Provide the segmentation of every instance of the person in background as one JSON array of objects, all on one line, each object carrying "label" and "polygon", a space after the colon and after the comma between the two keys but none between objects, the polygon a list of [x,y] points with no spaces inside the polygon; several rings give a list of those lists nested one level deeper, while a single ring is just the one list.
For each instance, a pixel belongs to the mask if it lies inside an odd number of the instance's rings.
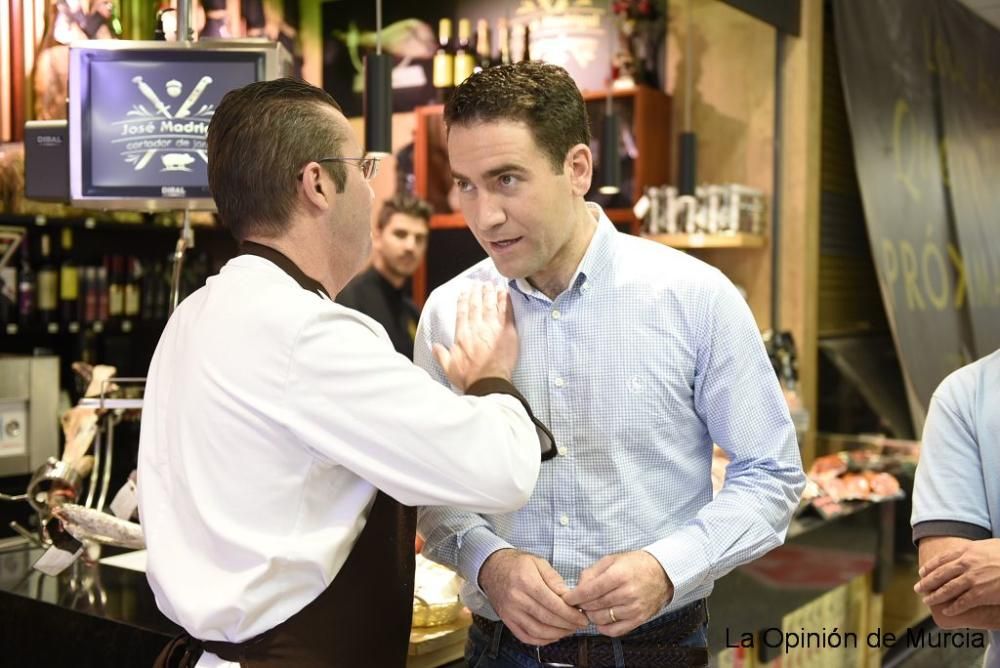
[{"label": "person in background", "polygon": [[989,630],[991,638],[984,666],[988,668],[1000,668],[1000,409],[1000,354],[999,350],[950,374],[939,386],[933,395],[923,431],[921,451],[914,484],[911,522],[914,540],[919,550],[920,579],[914,588],[930,608],[936,623],[943,628],[972,628]]},{"label": "person in background", "polygon": [[166,646],[155,665],[210,668],[242,664],[263,668],[299,666],[404,666],[413,601],[415,505],[449,504],[486,512],[511,511],[526,502],[539,471],[540,449],[552,453],[552,443],[509,381],[519,348],[507,294],[489,285],[475,285],[462,297],[454,345],[436,350],[449,378],[466,396],[455,396],[395,352],[381,327],[364,315],[335,303],[332,298],[361,268],[369,253],[374,159],[366,158],[338,104],[324,91],[292,78],[251,84],[226,94],[212,117],[207,138],[209,184],[222,221],[240,242],[240,253],[174,310],[158,343],[147,376],[140,438],[137,491],[148,556],[147,576],[160,610],[186,631]]},{"label": "person in background", "polygon": [[[415,347],[415,361],[443,384],[449,380],[431,351],[454,341],[457,296],[470,281],[488,281],[510,291],[522,344],[513,380],[553,431],[562,455],[546,466],[528,505],[512,513],[477,513],[440,507],[420,509],[419,532],[427,539],[422,554],[457,570],[465,579],[464,600],[475,616],[465,654],[471,666],[573,665],[647,667],[707,664],[706,600],[717,578],[781,544],[805,483],[793,424],[752,313],[732,283],[716,269],[677,250],[619,232],[599,207],[585,201],[594,174],[587,112],[579,90],[564,68],[537,61],[485,69],[460,84],[444,109],[450,165],[466,223],[489,257],[435,290],[424,307]],[[714,441],[731,459],[723,489],[713,500],[710,472]]]},{"label": "person in background", "polygon": [[407,293],[409,279],[423,261],[426,251],[432,210],[429,204],[410,195],[398,194],[384,202],[373,231],[371,266],[353,279],[337,297],[337,302],[366,314],[381,324],[398,352],[412,359],[414,338],[419,317],[419,309]]}]

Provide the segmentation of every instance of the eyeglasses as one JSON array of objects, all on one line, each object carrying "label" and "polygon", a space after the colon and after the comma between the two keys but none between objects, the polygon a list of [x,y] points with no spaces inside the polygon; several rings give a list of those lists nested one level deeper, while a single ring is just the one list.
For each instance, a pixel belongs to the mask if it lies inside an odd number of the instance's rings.
[{"label": "eyeglasses", "polygon": [[315,160],[315,162],[349,162],[354,163],[361,171],[364,178],[370,181],[376,175],[380,158],[372,157],[362,157],[358,158],[340,157],[327,157]]}]

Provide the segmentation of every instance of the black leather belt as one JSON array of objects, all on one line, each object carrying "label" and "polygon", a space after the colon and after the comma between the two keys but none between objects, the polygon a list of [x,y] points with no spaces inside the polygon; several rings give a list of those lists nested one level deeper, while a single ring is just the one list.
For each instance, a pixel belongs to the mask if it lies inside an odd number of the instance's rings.
[{"label": "black leather belt", "polygon": [[[707,647],[683,647],[679,645],[707,621],[706,603],[702,600],[686,606],[675,613],[670,620],[647,630],[633,632],[620,638],[625,665],[629,668],[662,668],[666,666],[708,666]],[[601,635],[585,635],[571,636],[539,648],[523,643],[504,626],[501,644],[546,663],[559,663],[581,668],[613,668],[616,664],[615,653],[613,645],[615,638]],[[473,623],[490,638],[496,631],[496,626],[503,622],[496,622],[473,614]]]}]

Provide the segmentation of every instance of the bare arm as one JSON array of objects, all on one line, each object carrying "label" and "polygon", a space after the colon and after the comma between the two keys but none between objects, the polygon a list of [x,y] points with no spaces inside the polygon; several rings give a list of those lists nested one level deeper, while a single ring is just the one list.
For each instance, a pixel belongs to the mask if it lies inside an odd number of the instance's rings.
[{"label": "bare arm", "polygon": [[[991,630],[1000,630],[1000,604],[993,601],[991,583],[981,584],[977,588],[974,577],[970,573],[975,570],[975,562],[971,560],[970,548],[976,547],[989,549],[994,546],[984,544],[997,541],[974,541],[963,538],[942,536],[923,538],[919,544],[919,562],[923,576],[916,588],[927,600],[935,621],[941,628],[971,628]],[[953,609],[954,604],[963,611],[958,612]],[[993,567],[1000,567],[995,561]],[[972,601],[973,605],[966,607]]]}]

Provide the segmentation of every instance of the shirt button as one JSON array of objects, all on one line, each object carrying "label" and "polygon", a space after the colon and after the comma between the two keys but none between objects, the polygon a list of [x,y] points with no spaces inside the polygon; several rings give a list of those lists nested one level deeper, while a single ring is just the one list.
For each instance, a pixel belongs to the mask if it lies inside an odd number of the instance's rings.
[{"label": "shirt button", "polygon": [[558,321],[561,317],[561,313],[558,309],[554,309],[551,314],[553,319]]},{"label": "shirt button", "polygon": [[569,453],[569,449],[567,447],[563,446],[557,446],[557,451],[559,455],[564,456],[568,454]]},{"label": "shirt button", "polygon": [[580,292],[582,293],[586,293],[589,289],[589,283],[585,282],[580,286]]},{"label": "shirt button", "polygon": [[554,383],[556,387],[561,388],[565,385],[565,382],[563,378],[559,377],[558,377],[554,379]]},{"label": "shirt button", "polygon": [[559,518],[559,522],[563,527],[568,526],[570,521],[568,515],[564,514]]}]

